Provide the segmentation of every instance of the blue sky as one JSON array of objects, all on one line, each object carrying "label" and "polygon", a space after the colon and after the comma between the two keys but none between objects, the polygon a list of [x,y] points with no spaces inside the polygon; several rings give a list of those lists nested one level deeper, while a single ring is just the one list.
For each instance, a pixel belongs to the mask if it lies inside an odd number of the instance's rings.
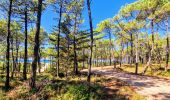
[{"label": "blue sky", "polygon": [[[123,5],[137,1],[135,0],[92,0],[91,8],[92,12],[93,24],[94,28],[95,28],[97,24],[103,20],[108,19],[106,18],[111,18],[118,13],[119,10]],[[53,13],[52,9],[50,8],[49,8],[45,11],[44,12],[42,16],[42,26],[47,32],[51,32],[53,30],[53,26],[58,24],[56,23],[58,23],[56,19],[55,21],[54,18],[57,18],[57,14]],[[88,16],[87,9],[86,6],[83,12],[83,16],[85,20],[85,22],[83,26],[83,29],[87,29],[89,28],[88,21]]]}]

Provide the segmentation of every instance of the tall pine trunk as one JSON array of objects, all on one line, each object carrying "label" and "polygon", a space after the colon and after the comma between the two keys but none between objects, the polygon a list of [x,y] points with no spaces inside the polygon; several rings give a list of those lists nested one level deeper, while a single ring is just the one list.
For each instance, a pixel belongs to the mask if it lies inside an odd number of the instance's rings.
[{"label": "tall pine trunk", "polygon": [[[69,32],[66,37],[67,37],[67,51],[68,49],[67,56],[68,54],[67,60],[67,64],[70,65],[70,41]],[[66,67],[66,79],[68,75],[68,67]]]},{"label": "tall pine trunk", "polygon": [[136,33],[136,63],[135,74],[138,74],[138,33]]},{"label": "tall pine trunk", "polygon": [[152,58],[154,50],[154,22],[155,21],[151,20],[151,26],[152,40],[152,44],[150,48],[149,42],[149,38],[148,41],[148,48],[149,46],[148,50],[149,48],[149,54],[148,52],[149,58],[147,64],[144,68],[143,72],[141,73],[144,74],[145,74],[148,68],[151,64],[152,62]]},{"label": "tall pine trunk", "polygon": [[[16,68],[15,66],[15,72],[18,67],[18,61],[19,49],[19,43],[20,45],[18,37],[18,33],[16,33],[16,51],[15,64]],[[16,72],[15,74],[17,74]]]},{"label": "tall pine trunk", "polygon": [[[85,55],[85,51],[83,47],[83,52],[82,50],[83,56],[83,62],[82,71],[85,67],[85,57],[84,59]],[[83,46],[84,47],[84,43]]]},{"label": "tall pine trunk", "polygon": [[92,60],[93,46],[93,40],[94,42],[93,37],[93,29],[92,18],[91,13],[90,0],[87,0],[88,14],[89,18],[90,30],[90,37],[91,39],[90,52],[91,50],[90,54],[90,58],[88,71],[88,75],[87,80],[89,83],[90,85],[91,73]]},{"label": "tall pine trunk", "polygon": [[60,38],[61,26],[62,12],[62,2],[60,5],[59,18],[58,29],[59,33],[58,31],[58,36],[57,49],[57,77],[59,77],[59,73],[60,61],[60,49],[59,51],[60,47],[59,48],[60,44]]},{"label": "tall pine trunk", "polygon": [[11,49],[12,53],[12,63],[13,61],[12,65],[12,69],[11,78],[13,78],[16,67],[16,65],[14,53],[14,38],[15,37],[11,36],[11,47],[12,51]]},{"label": "tall pine trunk", "polygon": [[38,72],[41,73],[41,52],[39,48],[38,59]]},{"label": "tall pine trunk", "polygon": [[167,37],[166,41],[167,41],[166,54],[166,62],[165,71],[167,71],[169,60],[169,49],[170,51],[169,46],[169,29],[168,31],[169,26],[168,21],[168,16],[166,19],[166,29]]},{"label": "tall pine trunk", "polygon": [[23,79],[26,80],[27,78],[27,70],[26,72],[27,68],[27,64],[28,54],[27,45],[28,39],[27,38],[28,34],[27,36],[28,29],[27,31],[28,24],[28,20],[27,22],[28,18],[27,8],[27,4],[25,4],[25,10],[24,14],[25,18],[24,17],[25,23],[25,47],[24,56],[24,60],[23,73]]},{"label": "tall pine trunk", "polygon": [[76,37],[74,35],[74,72],[76,76],[78,73],[78,65],[77,58],[76,45]]},{"label": "tall pine trunk", "polygon": [[109,52],[110,56],[109,57],[110,61],[109,64],[111,67],[112,63],[112,51],[111,53],[112,49],[112,43],[111,38],[112,40],[111,33],[109,30],[109,39],[110,43]]},{"label": "tall pine trunk", "polygon": [[74,72],[76,76],[78,73],[78,65],[77,58],[76,45],[76,41],[77,27],[77,14],[75,14],[75,17],[74,22],[75,20],[74,27]]},{"label": "tall pine trunk", "polygon": [[38,11],[37,16],[36,29],[35,40],[34,38],[35,43],[34,50],[34,56],[32,64],[32,71],[31,76],[30,87],[33,88],[31,89],[36,88],[36,82],[35,84],[36,79],[36,75],[37,65],[38,59],[39,53],[38,55],[39,51],[39,38],[40,30],[41,20],[42,6],[42,0],[38,0],[38,9],[37,13]]},{"label": "tall pine trunk", "polygon": [[[120,57],[120,67],[122,67],[122,61],[124,48],[123,41],[123,37],[121,40],[121,50],[120,54],[121,52]],[[122,34],[121,33],[121,35],[122,35]]]},{"label": "tall pine trunk", "polygon": [[10,87],[9,82],[9,73],[10,59],[10,44],[11,32],[10,28],[11,29],[10,27],[11,23],[11,19],[12,7],[12,2],[13,4],[12,0],[10,0],[10,2],[8,14],[8,22],[7,29],[8,27],[7,36],[7,44],[6,57],[6,76],[5,87],[8,88]]},{"label": "tall pine trunk", "polygon": [[131,32],[130,36],[131,46],[131,53],[130,62],[131,67],[133,63],[133,34]]}]

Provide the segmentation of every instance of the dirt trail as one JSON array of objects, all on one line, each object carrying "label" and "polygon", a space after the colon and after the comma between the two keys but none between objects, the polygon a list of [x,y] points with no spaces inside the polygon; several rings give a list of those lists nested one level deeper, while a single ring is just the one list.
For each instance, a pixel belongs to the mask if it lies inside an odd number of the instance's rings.
[{"label": "dirt trail", "polygon": [[[163,78],[154,77],[144,76],[129,74],[124,72],[120,72],[113,69],[113,67],[110,66],[106,67],[101,68],[101,67],[96,68],[92,68],[92,72],[96,74],[100,74],[105,76],[108,77],[113,77],[121,80],[125,82],[126,82],[133,87],[136,92],[147,97],[147,100],[170,100],[170,80]],[[85,69],[84,71],[86,71]]]},{"label": "dirt trail", "polygon": [[46,65],[42,66],[41,71],[42,72],[44,72],[49,66],[49,64],[44,64]]}]

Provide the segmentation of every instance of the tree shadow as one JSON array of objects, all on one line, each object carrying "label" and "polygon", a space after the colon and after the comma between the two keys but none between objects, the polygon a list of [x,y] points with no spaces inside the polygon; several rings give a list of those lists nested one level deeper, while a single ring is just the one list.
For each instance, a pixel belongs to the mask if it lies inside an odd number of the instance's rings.
[{"label": "tree shadow", "polygon": [[[78,79],[74,80],[74,79],[72,80],[68,78],[68,80],[66,79],[48,79],[48,76],[38,76],[41,77],[41,84],[39,85],[37,85],[37,91],[36,96],[41,99],[50,99],[52,97],[63,96],[65,94],[69,94],[73,95],[73,97],[78,98],[74,100],[78,100],[82,98],[81,97],[77,96],[79,92],[81,92],[80,96],[83,95],[83,99],[84,97],[88,100],[92,97],[95,99],[93,100],[115,100],[117,98],[121,98],[118,100],[125,100],[126,96],[127,95],[118,94],[119,89],[114,89],[108,88],[102,84],[101,83],[105,81],[110,81],[113,79],[104,80],[96,79],[94,83],[93,81],[90,85],[90,93],[88,90],[88,86],[89,88],[88,82],[86,80],[82,80],[81,77],[86,77],[87,74],[86,73],[80,74],[79,75]],[[99,76],[96,77],[100,77],[100,74]],[[117,85],[119,84],[114,84]]]},{"label": "tree shadow", "polygon": [[143,90],[143,88],[147,89],[151,89],[152,87],[152,91],[154,89],[159,89],[159,90],[161,89],[161,91],[155,92],[157,93],[156,95],[169,98],[169,96],[168,92],[166,93],[167,92],[163,93],[159,93],[164,90],[161,88],[164,87],[164,85],[170,85],[170,80],[166,78],[162,78],[155,76],[141,75],[139,74],[137,75],[133,73],[128,73],[114,70],[110,68],[108,71],[108,69],[106,70],[98,70],[100,69],[93,70],[93,74],[94,73],[106,76],[107,77],[111,77],[119,79],[122,81],[126,82],[127,83],[131,86],[135,88],[134,89],[138,91]]}]

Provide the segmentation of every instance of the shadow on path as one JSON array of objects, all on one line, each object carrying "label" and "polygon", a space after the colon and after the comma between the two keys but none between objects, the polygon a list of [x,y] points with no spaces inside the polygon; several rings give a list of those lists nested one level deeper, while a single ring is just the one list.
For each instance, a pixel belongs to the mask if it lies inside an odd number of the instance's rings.
[{"label": "shadow on path", "polygon": [[[136,75],[128,73],[118,71],[112,68],[114,67],[110,66],[107,66],[109,67],[105,67],[101,68],[102,67],[94,68],[92,69],[92,73],[99,74],[103,75],[107,77],[113,77],[121,80],[127,83],[134,88],[135,91],[142,95],[146,96],[148,98],[146,99],[153,100],[170,100],[170,80],[164,78],[152,77],[148,76]],[[85,69],[84,71],[86,71]]]}]

